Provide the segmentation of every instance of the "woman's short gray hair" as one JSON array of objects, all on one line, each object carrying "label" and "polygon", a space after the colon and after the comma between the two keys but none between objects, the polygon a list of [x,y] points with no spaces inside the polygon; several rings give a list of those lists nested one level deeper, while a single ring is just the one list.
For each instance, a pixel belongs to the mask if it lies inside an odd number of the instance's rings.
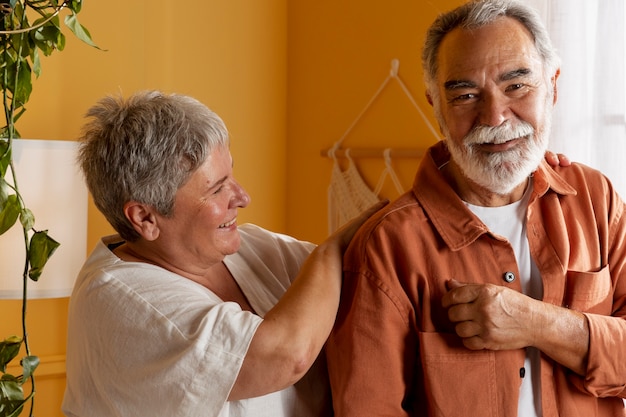
[{"label": "woman's short gray hair", "polygon": [[131,200],[152,206],[162,215],[167,216],[172,214],[176,192],[188,180],[190,176],[207,158],[214,148],[229,145],[229,133],[220,117],[198,101],[190,97],[176,94],[167,94],[157,91],[146,91],[137,93],[127,98],[109,96],[102,99],[87,112],[87,117],[91,118],[84,127],[79,150],[78,161],[95,204],[116,231],[126,240],[134,242],[139,236],[123,213],[124,205]]},{"label": "woman's short gray hair", "polygon": [[508,17],[519,21],[530,33],[534,40],[535,46],[544,64],[544,71],[548,74],[553,75],[559,67],[560,61],[554,49],[548,33],[545,28],[539,16],[534,9],[514,0],[477,0],[466,3],[451,11],[439,16],[427,31],[426,38],[422,54],[422,63],[426,85],[431,94],[436,94],[435,87],[438,68],[438,56],[439,48],[445,36],[454,29],[458,27],[466,29],[478,28],[491,23],[501,17]]}]

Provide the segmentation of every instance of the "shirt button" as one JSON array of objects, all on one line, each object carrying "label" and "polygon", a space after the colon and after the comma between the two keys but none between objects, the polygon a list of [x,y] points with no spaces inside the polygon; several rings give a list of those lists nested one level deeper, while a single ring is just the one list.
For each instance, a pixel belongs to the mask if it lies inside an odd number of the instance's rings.
[{"label": "shirt button", "polygon": [[521,368],[520,368],[519,372],[520,378],[524,378],[525,376],[525,368],[523,367]]},{"label": "shirt button", "polygon": [[506,282],[509,283],[513,282],[515,279],[515,275],[514,273],[509,271],[509,272],[504,273],[504,275],[503,277]]}]

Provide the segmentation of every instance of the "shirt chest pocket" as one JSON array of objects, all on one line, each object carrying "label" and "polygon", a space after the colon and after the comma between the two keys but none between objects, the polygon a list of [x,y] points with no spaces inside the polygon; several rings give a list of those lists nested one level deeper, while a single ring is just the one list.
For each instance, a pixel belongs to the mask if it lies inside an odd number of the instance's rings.
[{"label": "shirt chest pocket", "polygon": [[568,271],[565,291],[564,302],[565,307],[579,311],[597,314],[610,315],[611,313],[613,287],[610,274],[609,267],[607,266],[597,272],[590,272]]}]

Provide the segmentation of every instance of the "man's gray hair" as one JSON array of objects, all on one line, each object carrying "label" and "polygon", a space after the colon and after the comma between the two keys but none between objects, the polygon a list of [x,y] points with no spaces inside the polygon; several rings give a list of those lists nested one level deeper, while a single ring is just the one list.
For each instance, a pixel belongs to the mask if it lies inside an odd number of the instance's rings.
[{"label": "man's gray hair", "polygon": [[502,17],[508,17],[519,21],[530,33],[534,40],[535,46],[543,62],[546,74],[554,74],[560,66],[560,60],[553,46],[548,33],[544,26],[538,13],[530,7],[514,0],[477,0],[466,3],[447,13],[440,15],[428,29],[422,55],[422,63],[426,85],[431,94],[436,94],[435,85],[438,69],[438,57],[439,49],[444,37],[450,32],[456,28],[470,29],[477,28],[487,25]]}]

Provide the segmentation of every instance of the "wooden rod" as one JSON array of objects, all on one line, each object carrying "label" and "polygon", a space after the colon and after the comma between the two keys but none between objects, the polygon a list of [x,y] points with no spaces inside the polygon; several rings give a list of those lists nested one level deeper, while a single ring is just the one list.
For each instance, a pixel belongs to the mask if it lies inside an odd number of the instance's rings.
[{"label": "wooden rod", "polygon": [[[381,148],[383,147],[360,148],[356,147],[356,148],[340,148],[335,151],[335,156],[339,158],[346,158],[346,151],[349,149],[349,156],[356,159],[361,158],[384,158],[386,149],[389,149],[389,156],[392,158],[420,158],[424,156],[425,152],[425,148]],[[331,148],[319,151],[321,156],[331,158],[330,154]]]}]

